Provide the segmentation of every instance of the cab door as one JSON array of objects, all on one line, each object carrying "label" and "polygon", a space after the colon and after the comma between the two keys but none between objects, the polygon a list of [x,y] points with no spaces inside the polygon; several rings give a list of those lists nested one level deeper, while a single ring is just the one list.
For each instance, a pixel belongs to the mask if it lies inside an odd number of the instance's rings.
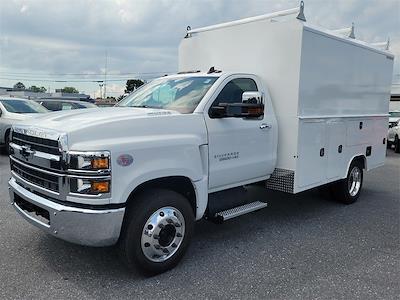
[{"label": "cab door", "polygon": [[246,76],[231,76],[226,79],[217,90],[206,109],[205,118],[208,132],[209,152],[209,190],[212,192],[264,179],[273,172],[276,156],[276,141],[274,136],[276,123],[274,115],[272,111],[268,111],[269,106],[265,105],[266,97],[263,97],[264,105],[264,113],[263,117],[250,119],[233,117],[215,118],[210,113],[210,107],[216,106],[220,103],[242,103],[242,93],[249,91],[262,91],[261,84],[255,76]]}]

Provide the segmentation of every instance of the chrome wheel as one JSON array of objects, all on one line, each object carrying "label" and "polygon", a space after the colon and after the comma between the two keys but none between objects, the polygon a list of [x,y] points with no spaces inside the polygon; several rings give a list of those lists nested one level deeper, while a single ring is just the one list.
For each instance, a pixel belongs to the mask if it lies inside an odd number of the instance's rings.
[{"label": "chrome wheel", "polygon": [[360,169],[356,166],[354,166],[351,171],[349,175],[348,182],[348,189],[350,196],[354,197],[355,196],[357,195],[360,190],[361,186],[362,178],[362,174]]},{"label": "chrome wheel", "polygon": [[154,212],[146,222],[143,229],[141,239],[141,246],[143,253],[149,261],[158,262],[164,262],[174,255],[179,248],[184,238],[185,232],[185,221],[181,212],[177,209],[173,207],[163,207]]}]

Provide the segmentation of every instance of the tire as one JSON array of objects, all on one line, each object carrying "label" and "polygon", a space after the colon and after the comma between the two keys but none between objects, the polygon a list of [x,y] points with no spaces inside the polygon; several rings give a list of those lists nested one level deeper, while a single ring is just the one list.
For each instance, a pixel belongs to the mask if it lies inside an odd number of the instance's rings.
[{"label": "tire", "polygon": [[351,204],[357,201],[360,195],[362,189],[363,181],[363,167],[359,160],[354,160],[351,164],[346,178],[337,182],[333,184],[331,190],[335,200],[344,204]]},{"label": "tire", "polygon": [[394,143],[395,148],[394,149],[395,153],[400,153],[400,140],[398,136],[396,134],[395,138]]},{"label": "tire", "polygon": [[173,191],[160,189],[156,189],[142,193],[136,197],[126,212],[119,242],[119,248],[122,260],[127,264],[128,268],[133,270],[138,269],[145,275],[150,276],[164,272],[176,266],[184,255],[190,242],[194,229],[194,222],[195,220],[193,210],[188,200],[180,194]]},{"label": "tire", "polygon": [[4,146],[4,150],[3,150],[6,155],[10,154],[10,148],[9,144],[10,140],[10,131],[8,130],[7,129],[4,140],[5,142]]}]

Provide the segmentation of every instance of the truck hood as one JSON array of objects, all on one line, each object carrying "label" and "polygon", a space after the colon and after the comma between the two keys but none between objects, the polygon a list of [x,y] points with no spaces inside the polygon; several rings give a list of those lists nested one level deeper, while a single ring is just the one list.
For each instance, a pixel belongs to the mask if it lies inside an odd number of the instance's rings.
[{"label": "truck hood", "polygon": [[43,114],[38,114],[34,113],[30,114],[14,113],[8,112],[7,114],[7,118],[13,120],[21,121],[26,120],[33,118],[38,117]]},{"label": "truck hood", "polygon": [[120,107],[110,107],[106,108],[80,109],[68,111],[55,112],[44,114],[28,121],[26,124],[36,126],[42,128],[46,128],[66,133],[87,127],[99,126],[108,123],[117,121],[121,122],[141,118],[150,118],[160,116],[179,115],[179,112],[159,109],[142,108]]},{"label": "truck hood", "polygon": [[118,152],[128,146],[120,146],[124,145],[143,142],[154,143],[157,141],[162,144],[169,144],[186,143],[198,145],[207,144],[207,139],[206,128],[204,122],[203,114],[182,114],[175,111],[145,108],[116,107],[106,108],[82,109],[65,112],[58,112],[50,113],[25,121],[20,124],[28,128],[37,135],[42,136],[59,136],[59,132],[67,134],[67,142],[70,150],[109,150]]}]

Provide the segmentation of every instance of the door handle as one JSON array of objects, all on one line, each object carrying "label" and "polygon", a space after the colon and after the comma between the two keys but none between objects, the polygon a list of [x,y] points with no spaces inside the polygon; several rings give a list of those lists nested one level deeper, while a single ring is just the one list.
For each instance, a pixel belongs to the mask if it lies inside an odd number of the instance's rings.
[{"label": "door handle", "polygon": [[264,123],[260,125],[260,129],[270,129],[272,126],[269,124]]}]

